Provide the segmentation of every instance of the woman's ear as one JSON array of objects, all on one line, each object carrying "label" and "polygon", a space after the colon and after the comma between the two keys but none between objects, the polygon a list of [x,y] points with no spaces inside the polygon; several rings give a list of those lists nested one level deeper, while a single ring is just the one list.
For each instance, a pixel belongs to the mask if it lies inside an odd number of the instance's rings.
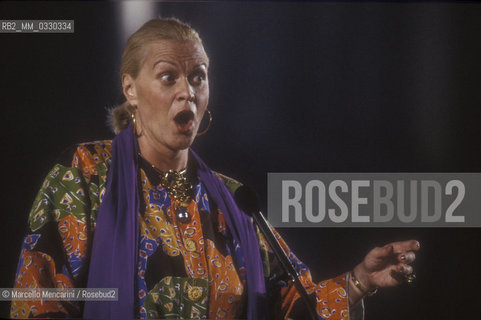
[{"label": "woman's ear", "polygon": [[122,84],[124,96],[131,106],[136,107],[138,103],[137,98],[135,83],[134,79],[128,74],[124,74],[122,77]]}]

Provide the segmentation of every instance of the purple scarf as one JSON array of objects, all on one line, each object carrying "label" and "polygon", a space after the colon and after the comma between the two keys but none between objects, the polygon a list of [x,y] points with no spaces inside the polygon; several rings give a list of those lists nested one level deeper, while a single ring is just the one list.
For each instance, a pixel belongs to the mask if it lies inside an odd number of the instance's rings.
[{"label": "purple scarf", "polygon": [[[108,173],[106,191],[98,215],[91,254],[87,288],[118,288],[118,301],[113,302],[91,301],[86,301],[83,315],[84,319],[133,319],[137,317],[137,288],[136,281],[139,233],[138,220],[139,204],[138,175],[138,147],[137,140],[130,125],[113,139],[111,165]],[[246,265],[248,304],[248,319],[265,319],[265,287],[263,269],[256,234],[250,218],[238,208],[229,190],[191,149],[191,153],[198,164],[198,174],[210,197],[224,213],[227,225],[234,239],[240,243]]]},{"label": "purple scarf", "polygon": [[251,219],[242,211],[237,206],[230,191],[212,172],[192,149],[190,151],[198,165],[198,174],[202,183],[205,185],[209,197],[213,199],[224,215],[228,229],[231,233],[233,237],[240,245],[246,266],[247,280],[248,308],[248,319],[265,319],[265,286],[263,269],[257,237]]},{"label": "purple scarf", "polygon": [[111,164],[107,178],[106,191],[98,213],[94,235],[89,270],[87,288],[118,288],[118,301],[113,302],[89,301],[85,303],[83,318],[88,319],[132,319],[136,317],[134,302],[137,295],[136,280],[139,236],[138,227],[139,198],[137,186],[138,158],[138,144],[130,125],[113,139]]}]

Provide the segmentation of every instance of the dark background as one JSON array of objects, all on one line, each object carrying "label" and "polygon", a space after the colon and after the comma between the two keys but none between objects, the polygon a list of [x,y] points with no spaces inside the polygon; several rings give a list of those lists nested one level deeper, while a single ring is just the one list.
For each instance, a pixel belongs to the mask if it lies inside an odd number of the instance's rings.
[{"label": "dark background", "polygon": [[[228,3],[197,3],[158,4],[154,15],[175,16],[192,24],[203,37],[210,58],[211,108],[214,119],[210,132],[194,142],[194,147],[211,167],[253,186],[265,201],[267,172],[481,172],[481,5],[448,3]],[[0,287],[12,287],[16,265],[30,207],[43,179],[63,149],[75,143],[113,137],[106,125],[106,107],[116,105],[120,98],[119,61],[125,38],[125,25],[137,11],[129,8],[129,17],[122,16],[119,3],[9,2],[0,4],[0,19],[75,19],[75,34],[0,34],[0,104],[2,112],[2,211],[0,228],[1,268]],[[382,290],[376,296],[366,299],[366,319],[481,319],[481,240],[479,228],[435,228],[372,229],[368,228],[306,229],[280,229],[281,233],[294,251],[311,269],[315,280],[325,279],[349,270],[374,246],[393,241],[415,238],[421,242],[421,249],[414,265],[418,279],[414,285]],[[0,317],[8,316],[8,303],[0,303]]]}]

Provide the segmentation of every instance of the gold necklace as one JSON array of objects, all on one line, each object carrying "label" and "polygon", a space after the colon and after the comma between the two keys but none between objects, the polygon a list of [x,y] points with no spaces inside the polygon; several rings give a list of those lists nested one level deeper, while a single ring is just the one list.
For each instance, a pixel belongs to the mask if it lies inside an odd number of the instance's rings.
[{"label": "gold necklace", "polygon": [[149,162],[139,153],[139,156],[147,162],[159,175],[161,186],[166,190],[168,194],[172,196],[177,202],[176,213],[178,220],[183,223],[188,223],[191,219],[187,209],[192,200],[193,187],[191,183],[187,180],[186,171],[187,173],[187,168],[177,171],[171,169],[167,172],[162,171]]}]

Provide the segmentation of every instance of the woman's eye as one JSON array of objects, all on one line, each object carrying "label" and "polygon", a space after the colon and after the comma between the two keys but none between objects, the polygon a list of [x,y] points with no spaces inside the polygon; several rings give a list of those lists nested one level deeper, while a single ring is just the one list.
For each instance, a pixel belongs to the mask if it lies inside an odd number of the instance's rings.
[{"label": "woman's eye", "polygon": [[175,78],[173,74],[171,73],[164,73],[160,75],[161,82],[162,81],[168,84],[171,84],[175,82]]},{"label": "woman's eye", "polygon": [[206,74],[203,72],[195,72],[191,77],[191,81],[192,83],[197,85],[201,84],[205,79],[206,81]]}]

